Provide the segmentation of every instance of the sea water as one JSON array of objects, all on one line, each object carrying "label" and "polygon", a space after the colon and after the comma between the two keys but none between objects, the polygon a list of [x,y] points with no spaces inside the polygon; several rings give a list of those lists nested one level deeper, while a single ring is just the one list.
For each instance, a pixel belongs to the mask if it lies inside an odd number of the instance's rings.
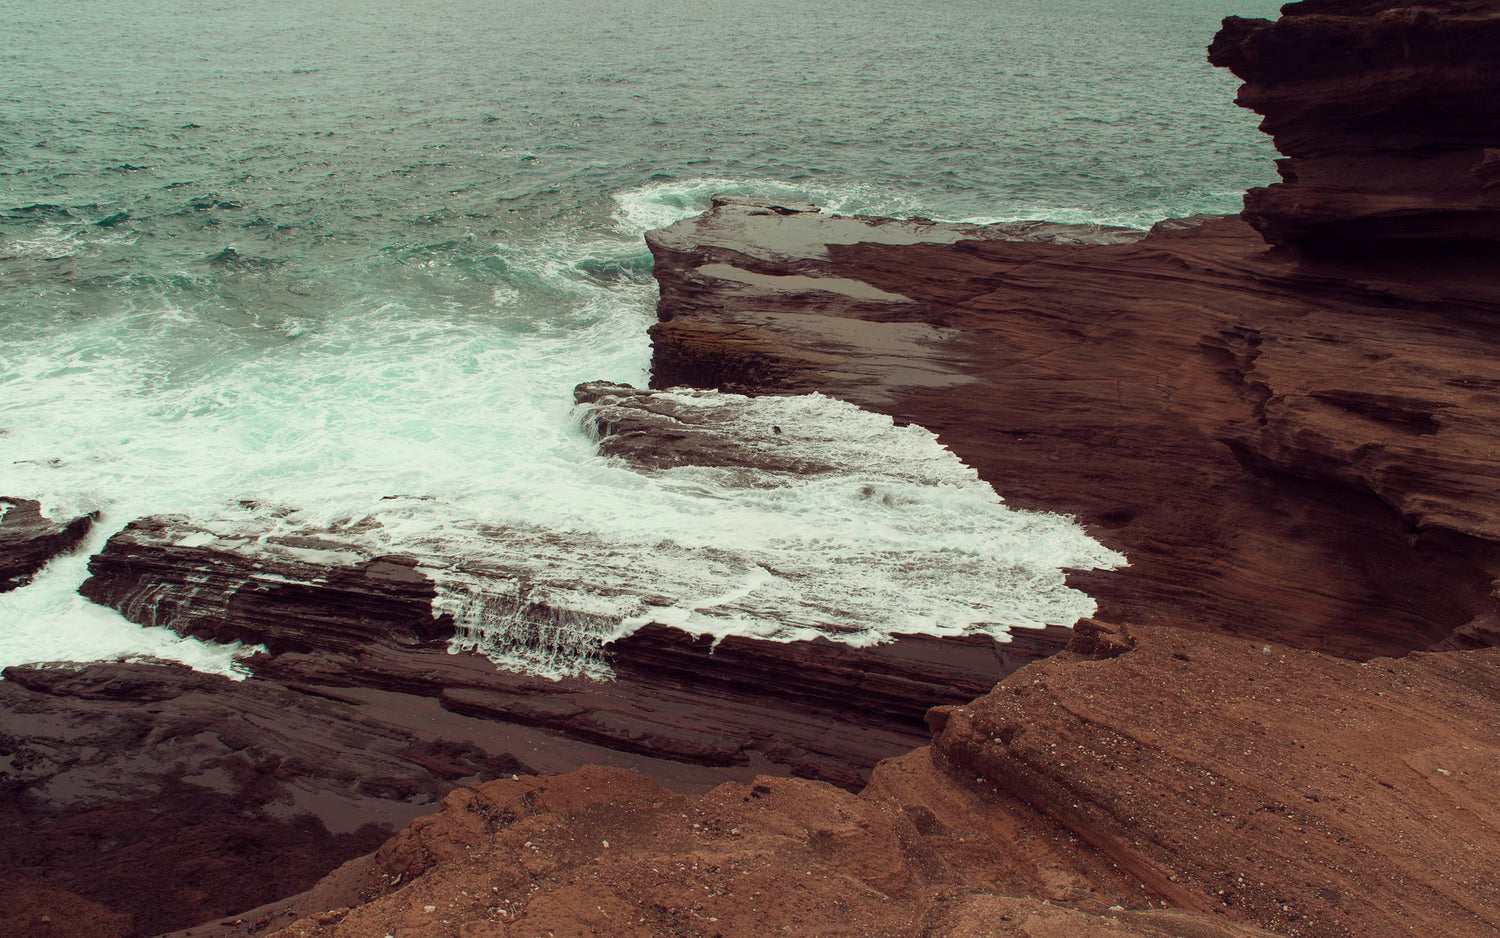
[{"label": "sea water", "polygon": [[[702,211],[717,191],[810,201],[837,212],[974,220],[1039,219],[1146,226],[1163,217],[1237,210],[1241,191],[1271,179],[1271,150],[1232,102],[1234,79],[1206,64],[1203,50],[1224,14],[1272,15],[1265,0],[910,0],[611,3],[421,0],[393,3],[106,0],[0,7],[0,496],[38,498],[53,517],[101,513],[85,548],[0,599],[0,664],[155,655],[228,672],[239,652],[136,626],[76,595],[90,554],[133,518],[181,515],[223,532],[358,530],[361,550],[411,553],[440,586],[434,611],[456,615],[460,646],[542,674],[578,671],[601,639],[654,619],[702,632],[792,639],[820,632],[861,644],[898,631],[989,632],[1075,621],[1093,602],[1064,584],[1061,570],[1123,563],[1063,516],[1015,512],[929,434],[820,396],[743,404],[745,421],[798,423],[811,445],[842,454],[839,473],[767,483],[699,469],[646,475],[600,457],[572,405],[571,386],[587,379],[646,384],[655,294],[643,232]],[[584,637],[517,652],[486,575],[498,529],[530,559],[502,585],[580,609]]]}]

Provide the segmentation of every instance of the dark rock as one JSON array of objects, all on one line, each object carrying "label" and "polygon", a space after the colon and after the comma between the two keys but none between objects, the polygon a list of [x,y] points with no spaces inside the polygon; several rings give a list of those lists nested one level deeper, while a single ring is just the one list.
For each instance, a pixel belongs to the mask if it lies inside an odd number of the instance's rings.
[{"label": "dark rock", "polygon": [[[277,546],[289,549],[273,561],[231,552],[207,538],[201,547],[186,539],[196,529],[171,519],[142,519],[111,537],[105,549],[90,560],[90,575],[79,591],[95,602],[118,609],[127,619],[148,626],[167,625],[180,634],[221,643],[237,641],[265,645],[273,654],[289,651],[356,655],[373,642],[407,646],[441,642],[452,635],[452,619],[433,616],[434,584],[418,571],[410,558],[391,556],[364,557],[343,544],[309,537],[280,541]],[[331,551],[358,556],[358,563],[340,565],[297,560],[295,551]]]},{"label": "dark rock", "polygon": [[[0,755],[0,853],[41,887],[107,909],[119,935],[151,935],[254,906],[306,888],[345,860],[366,853],[460,783],[529,770],[518,759],[457,740],[435,739],[357,702],[255,680],[239,682],[174,665],[98,664],[85,667],[8,667],[0,684]],[[68,905],[54,896],[50,908]]]},{"label": "dark rock", "polygon": [[[828,641],[784,642],[732,637],[716,642],[651,623],[601,648],[602,663],[614,672],[612,681],[573,677],[554,681],[498,668],[484,656],[449,652],[452,618],[433,616],[434,584],[407,559],[365,557],[358,546],[324,537],[287,538],[268,546],[251,537],[217,538],[182,520],[159,518],[133,522],[93,558],[82,592],[138,622],[218,641],[237,641],[269,649],[247,662],[258,677],[287,686],[370,690],[434,702],[450,713],[505,725],[533,728],[574,741],[660,760],[731,768],[763,759],[798,774],[858,787],[876,762],[925,740],[923,713],[935,703],[969,700],[1007,672],[1064,647],[1072,634],[1068,629],[1018,630],[1008,645],[987,637],[957,640],[905,635],[888,644],[857,648]],[[572,613],[517,598],[510,612],[541,621]],[[308,549],[343,558],[342,566],[293,558]]]},{"label": "dark rock", "polygon": [[54,521],[42,516],[39,502],[33,500],[0,496],[0,593],[25,585],[53,557],[71,551],[85,536],[98,516],[97,512],[64,521]]},{"label": "dark rock", "polygon": [[1316,253],[1357,255],[1374,251],[1410,251],[1423,244],[1500,250],[1500,75],[1495,68],[1495,49],[1500,47],[1500,4],[1492,2],[1348,2],[1344,0],[1307,0],[1286,5],[1279,21],[1229,18],[1209,49],[1209,60],[1245,79],[1237,103],[1264,116],[1262,126],[1287,158],[1279,162],[1283,182],[1246,193],[1244,215],[1270,242]]},{"label": "dark rock", "polygon": [[[833,227],[809,213],[767,216],[747,227],[748,207],[736,202],[653,238],[662,290],[652,383],[796,391],[821,390],[928,428],[1014,506],[1074,513],[1131,562],[1127,569],[1072,574],[1069,581],[1100,601],[1100,619],[1226,629],[1358,656],[1434,647],[1461,630],[1471,643],[1497,611],[1490,584],[1500,570],[1500,466],[1488,442],[1500,434],[1500,416],[1490,400],[1500,378],[1491,358],[1474,352],[1500,342],[1500,288],[1487,265],[1462,256],[1368,266],[1270,254],[1249,226],[1231,217],[1160,226],[1135,243],[1088,245],[985,240],[888,245],[880,227],[848,218]],[[768,277],[774,260],[905,296],[906,323],[805,316],[809,292],[795,281],[761,288],[752,303],[742,301],[743,284],[711,275],[729,255],[759,258]],[[906,349],[877,337],[892,327],[931,329]],[[833,229],[840,241],[806,248]],[[805,257],[786,259],[787,245],[803,245]]]}]

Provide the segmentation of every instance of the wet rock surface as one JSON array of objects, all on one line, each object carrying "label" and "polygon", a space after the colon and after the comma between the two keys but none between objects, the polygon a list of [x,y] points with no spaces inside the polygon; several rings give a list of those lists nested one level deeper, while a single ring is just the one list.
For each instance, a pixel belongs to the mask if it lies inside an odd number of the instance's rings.
[{"label": "wet rock surface", "polygon": [[[503,776],[446,794],[439,809],[301,893],[191,930],[197,936],[855,935],[1250,938],[1254,936],[1488,936],[1500,931],[1497,665],[1500,504],[1495,362],[1500,286],[1488,257],[1494,3],[1458,2],[1399,10],[1384,2],[1306,0],[1275,25],[1231,19],[1212,54],[1250,82],[1242,92],[1288,155],[1282,186],[1250,194],[1245,217],[1174,220],[1144,234],[1049,225],[985,227],[828,216],[809,206],[718,199],[711,213],[650,235],[662,297],[653,383],[752,393],[824,392],[929,428],[1013,504],[1074,513],[1131,561],[1123,570],[1072,575],[1102,606],[1072,634],[1069,650],[1011,673],[993,643],[907,639],[875,649],[703,638],[654,624],[608,647],[615,683],[507,677],[480,657],[446,652],[460,626],[415,558],[375,554],[326,532],[301,532],[280,559],[175,519],[143,519],[96,557],[90,594],[139,620],[268,646],[242,685],[145,664],[6,672],[6,838],[48,873],[6,881],[6,931],[130,935],[222,911],[210,898],[120,887],[156,863],[208,878],[275,866],[277,896],[362,848],[360,818],[386,822],[480,773]],[[713,429],[730,418],[673,395],[588,384],[578,390],[603,451],[641,470],[826,471],[765,434],[728,444]],[[89,883],[75,857],[129,826],[149,831],[121,870]],[[918,715],[927,714],[933,744],[879,763],[858,795],[859,767],[926,740]],[[550,772],[595,760],[616,766],[536,778],[505,767]],[[365,777],[400,780],[386,793],[359,789]],[[247,875],[237,905],[266,898]],[[1032,632],[1039,654],[1062,636]],[[1464,250],[1407,251],[1422,240]],[[177,851],[167,830],[194,831]]]},{"label": "wet rock surface", "polygon": [[65,520],[52,520],[42,514],[40,504],[34,500],[0,496],[0,592],[15,589],[26,584],[53,557],[71,550],[84,538],[98,515],[93,514]]},{"label": "wet rock surface", "polygon": [[[1136,243],[1091,246],[1003,241],[829,244],[816,254],[834,273],[910,297],[952,336],[940,343],[950,386],[926,385],[866,346],[835,342],[817,360],[788,358],[802,353],[805,319],[792,328],[761,313],[779,301],[767,292],[752,311],[731,300],[740,288],[704,274],[728,253],[757,253],[759,246],[742,244],[744,205],[729,203],[690,224],[702,246],[660,254],[664,320],[654,329],[659,380],[742,388],[775,371],[774,391],[824,390],[929,428],[1014,505],[1073,512],[1105,543],[1129,557],[1129,568],[1076,574],[1071,580],[1099,600],[1105,618],[1237,631],[1357,656],[1490,641],[1500,478],[1487,441],[1496,438],[1493,360],[1473,350],[1495,346],[1500,290],[1486,266],[1461,258],[1366,267],[1270,252],[1253,230],[1238,218],[1201,218],[1163,225]],[[777,215],[780,224],[795,229],[816,215]],[[833,336],[848,336],[851,320],[831,318]],[[708,348],[714,368],[699,367]]]},{"label": "wet rock surface", "polygon": [[14,893],[0,916],[0,930],[7,934],[48,934],[39,916],[80,905],[77,935],[152,935],[307,889],[338,862],[368,852],[459,783],[527,770],[516,758],[467,743],[426,738],[414,728],[378,719],[336,696],[259,681],[238,682],[175,665],[137,663],[43,668],[7,668],[0,683],[0,752],[6,761],[0,788],[0,847],[9,868],[28,877],[7,887]]},{"label": "wet rock surface", "polygon": [[[611,682],[579,677],[553,681],[504,670],[479,655],[449,652],[452,618],[433,614],[434,585],[410,558],[363,556],[358,545],[322,537],[280,535],[270,546],[247,537],[221,538],[182,519],[158,518],[130,524],[93,557],[84,593],[141,623],[266,649],[247,660],[253,676],[244,682],[154,663],[10,668],[0,683],[4,799],[0,806],[0,842],[31,877],[11,884],[10,924],[18,934],[50,922],[89,935],[150,935],[253,907],[305,889],[341,862],[370,850],[457,785],[480,779],[610,762],[689,791],[769,770],[860,787],[877,761],[926,741],[925,712],[934,701],[960,703],[986,691],[1000,675],[1063,647],[1070,629],[1022,630],[1014,642],[909,636],[863,650],[826,641],[783,643],[732,636],[716,641],[651,624],[606,645]],[[182,888],[158,889],[163,869]]]},{"label": "wet rock surface", "polygon": [[[497,723],[533,727],[590,744],[655,758],[708,766],[780,765],[795,773],[857,787],[877,760],[924,741],[923,715],[934,700],[967,701],[1010,670],[1062,648],[1071,633],[1067,629],[1021,630],[1009,645],[984,637],[958,640],[911,636],[863,649],[823,641],[787,643],[732,636],[716,641],[653,624],[608,642],[602,654],[614,680],[579,677],[551,680],[503,669],[478,655],[449,653],[452,620],[432,614],[433,583],[408,560],[360,557],[358,546],[320,539],[316,549],[346,558],[343,567],[312,564],[221,540],[208,545],[206,532],[184,521],[155,519],[130,525],[93,558],[84,593],[137,621],[220,641],[237,640],[269,651],[248,661],[256,676],[285,685],[372,689],[436,701],[444,710]],[[545,619],[550,610],[530,608],[523,612]]]}]

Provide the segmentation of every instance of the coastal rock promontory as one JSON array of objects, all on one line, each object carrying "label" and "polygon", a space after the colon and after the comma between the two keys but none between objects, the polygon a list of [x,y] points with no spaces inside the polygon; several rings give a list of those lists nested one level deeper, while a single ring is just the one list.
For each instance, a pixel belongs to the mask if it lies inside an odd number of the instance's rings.
[{"label": "coastal rock promontory", "polygon": [[1095,654],[1069,653],[1025,668],[973,703],[933,711],[934,745],[882,763],[859,796],[807,781],[764,777],[684,797],[631,773],[595,768],[549,779],[501,780],[460,791],[371,856],[309,894],[259,912],[287,938],[351,938],[386,933],[439,938],[455,925],[497,935],[582,933],[603,936],[816,934],[1097,938],[1299,936],[1488,936],[1500,927],[1500,892],[1490,871],[1500,827],[1500,798],[1487,782],[1500,767],[1500,740],[1490,708],[1452,704],[1496,698],[1496,649],[1360,662],[1193,631],[1148,628],[1094,637]]},{"label": "coastal rock promontory", "polygon": [[[273,901],[191,930],[214,938],[427,938],[852,936],[1070,938],[1488,938],[1500,931],[1500,648],[1500,282],[1493,266],[1496,3],[1305,0],[1275,22],[1229,19],[1211,54],[1248,81],[1240,100],[1260,111],[1284,155],[1282,184],[1249,195],[1244,216],[1167,220],[1146,233],[1040,223],[992,227],[832,215],[809,205],[722,196],[707,213],[648,235],[661,288],[651,390],[594,382],[575,391],[599,450],[634,471],[825,473],[833,466],[780,445],[777,432],[726,441],[736,410],[710,392],[765,396],[817,391],[929,430],[1013,506],[1072,514],[1129,565],[1070,574],[1100,605],[1071,632],[1034,631],[1036,660],[1014,671],[990,641],[905,638],[874,648],[697,635],[654,621],[607,645],[614,683],[520,677],[450,648],[472,624],[439,597],[436,567],[369,549],[356,527],[249,537],[188,519],[142,518],[93,557],[91,595],[139,621],[266,646],[241,685],[147,664],[8,671],[5,725],[26,728],[3,751],[24,783],[5,789],[13,842],[24,843],[26,812],[91,833],[159,813],[160,800],[126,815],[92,802],[99,772],[142,771],[90,733],[139,741],[142,757],[176,765],[158,787],[298,828],[282,845],[288,872],[307,873],[312,851],[346,857],[368,797],[426,803],[451,784],[438,809],[293,897],[288,874]],[[127,900],[68,871],[6,892],[12,931],[86,919],[127,934]],[[556,624],[559,610],[519,593],[508,613]],[[528,557],[557,545],[496,529]],[[336,774],[343,747],[359,749],[354,778]],[[400,782],[385,792],[360,788],[366,776]],[[235,732],[243,713],[262,735]]]},{"label": "coastal rock promontory", "polygon": [[1264,116],[1262,126],[1286,158],[1278,161],[1282,182],[1246,193],[1244,217],[1272,242],[1322,254],[1412,250],[1424,246],[1500,249],[1500,78],[1494,67],[1494,50],[1500,43],[1500,7],[1492,2],[1434,2],[1305,0],[1285,5],[1279,21],[1229,18],[1210,49],[1210,60],[1244,79],[1237,103]]}]

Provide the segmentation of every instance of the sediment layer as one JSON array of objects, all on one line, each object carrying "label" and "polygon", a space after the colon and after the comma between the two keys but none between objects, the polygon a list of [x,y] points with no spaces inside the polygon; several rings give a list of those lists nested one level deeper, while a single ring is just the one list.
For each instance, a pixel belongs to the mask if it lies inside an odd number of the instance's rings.
[{"label": "sediment layer", "polygon": [[769,934],[1127,938],[1131,936],[1488,936],[1500,927],[1500,893],[1491,873],[1500,821],[1500,797],[1487,782],[1500,767],[1500,740],[1491,709],[1452,703],[1496,699],[1497,649],[1352,662],[1327,655],[1197,632],[1145,627],[1092,633],[1092,654],[1072,653],[1030,665],[973,703],[933,711],[934,745],[882,763],[859,796],[820,783],[766,777],[693,796],[672,793],[633,773],[593,768],[558,777],[486,783],[449,795],[442,808],[308,893],[202,934],[228,936],[250,925],[286,938],[357,938],[370,934],[449,935],[758,936]]},{"label": "sediment layer", "polygon": [[[710,213],[649,235],[662,295],[653,382],[763,394],[819,390],[929,428],[1014,505],[1074,513],[1131,565],[1072,577],[1101,602],[1062,654],[1026,665],[989,690],[996,649],[914,641],[871,652],[726,639],[721,645],[651,626],[610,649],[620,697],[577,682],[520,681],[445,649],[454,623],[432,613],[433,585],[412,558],[373,556],[337,542],[283,545],[346,555],[337,566],[272,562],[175,519],[147,519],[116,536],[96,560],[90,594],[141,620],[268,647],[239,685],[153,664],[7,672],[7,757],[27,776],[7,790],[12,840],[37,816],[55,841],[25,848],[70,857],[67,836],[162,814],[164,790],[188,807],[160,823],[186,830],[213,811],[264,832],[291,819],[296,831],[254,855],[286,867],[272,893],[306,881],[311,852],[340,859],[362,848],[342,797],[420,803],[478,773],[516,774],[451,792],[436,811],[301,894],[193,930],[200,935],[368,936],[696,935],[1109,936],[1490,936],[1500,929],[1500,795],[1497,575],[1500,511],[1493,224],[1493,1],[1396,8],[1385,2],[1306,0],[1277,22],[1229,20],[1212,53],[1248,81],[1240,100],[1263,113],[1284,154],[1283,184],[1248,196],[1245,216],[1164,222],[1148,234],[1047,225],[985,227],[829,216],[808,206],[719,199]],[[585,385],[605,451],[653,472],[687,457],[720,468],[755,464],[764,446],[723,446],[668,421],[636,391]],[[149,930],[126,897],[56,873],[7,884],[7,930],[120,936]],[[806,778],[750,777],[763,768],[857,784],[847,767],[926,738],[917,714],[954,697],[928,714],[932,744],[880,762],[860,793]],[[171,849],[154,835],[122,855],[150,868]],[[619,766],[532,778],[595,753]],[[211,913],[201,895],[181,900],[182,920]],[[361,772],[339,775],[345,748],[364,754]],[[100,772],[127,779],[117,794],[102,792]],[[115,739],[156,765],[143,775]],[[394,794],[361,788],[363,778],[390,779]]]},{"label": "sediment layer", "polygon": [[1500,11],[1493,2],[1429,2],[1306,0],[1286,5],[1279,21],[1229,18],[1210,49],[1210,60],[1245,80],[1236,102],[1264,116],[1261,126],[1286,158],[1278,161],[1282,182],[1246,194],[1244,217],[1271,242],[1322,254],[1423,250],[1424,245],[1446,251],[1500,248],[1500,88],[1493,53],[1500,41]]}]

